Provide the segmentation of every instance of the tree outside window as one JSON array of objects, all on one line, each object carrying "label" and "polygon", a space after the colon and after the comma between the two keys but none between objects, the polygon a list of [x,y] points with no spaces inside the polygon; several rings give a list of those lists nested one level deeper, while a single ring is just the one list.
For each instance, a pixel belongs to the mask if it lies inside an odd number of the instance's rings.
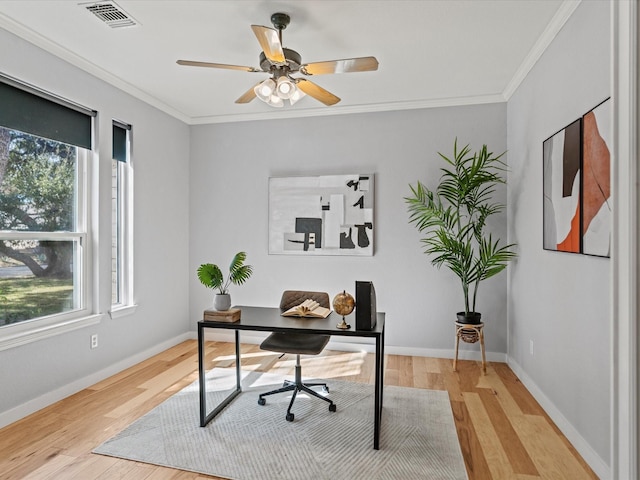
[{"label": "tree outside window", "polygon": [[80,148],[18,131],[0,127],[0,326],[82,308],[79,282],[81,250],[84,233],[80,231],[82,210],[79,199]]}]

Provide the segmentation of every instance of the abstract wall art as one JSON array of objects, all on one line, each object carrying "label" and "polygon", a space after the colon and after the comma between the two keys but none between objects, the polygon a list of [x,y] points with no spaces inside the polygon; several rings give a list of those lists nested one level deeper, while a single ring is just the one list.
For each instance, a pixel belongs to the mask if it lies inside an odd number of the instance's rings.
[{"label": "abstract wall art", "polygon": [[612,121],[611,102],[607,100],[582,117],[582,157],[583,161],[582,214],[582,252],[586,254],[610,257],[610,252],[612,212],[610,194],[611,188],[610,179],[611,165]]},{"label": "abstract wall art", "polygon": [[587,113],[547,139],[543,143],[543,249],[608,257],[610,253],[611,219],[610,187],[611,141],[611,110],[609,98]]},{"label": "abstract wall art", "polygon": [[352,174],[297,177],[273,177],[269,179],[269,254],[308,255],[350,255],[369,256],[373,255],[374,233],[374,174]]},{"label": "abstract wall art", "polygon": [[580,139],[581,123],[580,118],[543,142],[543,162],[544,218],[543,241],[545,249],[579,253],[579,216],[580,204],[579,200],[580,180],[580,155],[581,143]]}]

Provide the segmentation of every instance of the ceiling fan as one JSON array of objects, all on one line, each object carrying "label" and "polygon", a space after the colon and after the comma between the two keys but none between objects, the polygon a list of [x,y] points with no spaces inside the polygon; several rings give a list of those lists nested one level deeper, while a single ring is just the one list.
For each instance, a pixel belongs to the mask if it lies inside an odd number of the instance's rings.
[{"label": "ceiling fan", "polygon": [[285,13],[274,13],[270,18],[275,28],[253,25],[251,27],[262,49],[259,58],[261,68],[186,60],[177,60],[178,65],[238,70],[249,72],[269,73],[270,77],[258,83],[237,99],[235,103],[241,104],[248,103],[257,97],[269,105],[276,107],[283,107],[285,100],[289,100],[291,106],[306,94],[328,106],[338,103],[340,98],[316,84],[305,78],[293,77],[292,74],[299,73],[306,76],[340,73],[374,71],[378,69],[378,60],[373,56],[318,62],[303,64],[300,53],[282,46],[282,31],[290,24],[290,16]]}]

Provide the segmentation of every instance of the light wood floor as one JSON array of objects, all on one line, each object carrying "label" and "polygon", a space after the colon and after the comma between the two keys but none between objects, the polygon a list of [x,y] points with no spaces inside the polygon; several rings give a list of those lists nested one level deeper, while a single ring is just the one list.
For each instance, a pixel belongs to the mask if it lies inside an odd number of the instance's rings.
[{"label": "light wood floor", "polygon": [[[72,479],[191,480],[216,478],[93,454],[91,450],[176,392],[197,379],[197,343],[193,340],[181,344],[0,430],[0,476],[3,480],[24,479]],[[486,377],[481,375],[479,362],[460,361],[458,373],[452,372],[452,360],[420,357],[387,355],[385,384],[448,391],[460,442],[470,480],[509,479],[523,480],[544,479],[598,479],[508,367],[501,363],[489,363]],[[325,351],[320,357],[303,358],[303,374],[307,377],[315,376],[373,383],[374,354]],[[243,368],[291,374],[296,358],[263,352],[255,345],[243,345]],[[210,342],[207,346],[208,367],[233,365],[233,344]]]}]

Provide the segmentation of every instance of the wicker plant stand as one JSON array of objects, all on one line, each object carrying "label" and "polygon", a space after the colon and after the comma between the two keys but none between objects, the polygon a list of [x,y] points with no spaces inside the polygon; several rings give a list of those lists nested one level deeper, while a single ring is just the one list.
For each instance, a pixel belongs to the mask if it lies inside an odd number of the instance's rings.
[{"label": "wicker plant stand", "polygon": [[453,363],[453,371],[457,371],[457,365],[459,346],[460,339],[461,340],[466,343],[475,343],[480,341],[480,345],[482,357],[482,364],[483,374],[486,374],[486,361],[485,354],[484,333],[483,331],[484,323],[472,324],[467,324],[456,322],[455,325],[456,330],[455,347],[455,355]]}]

